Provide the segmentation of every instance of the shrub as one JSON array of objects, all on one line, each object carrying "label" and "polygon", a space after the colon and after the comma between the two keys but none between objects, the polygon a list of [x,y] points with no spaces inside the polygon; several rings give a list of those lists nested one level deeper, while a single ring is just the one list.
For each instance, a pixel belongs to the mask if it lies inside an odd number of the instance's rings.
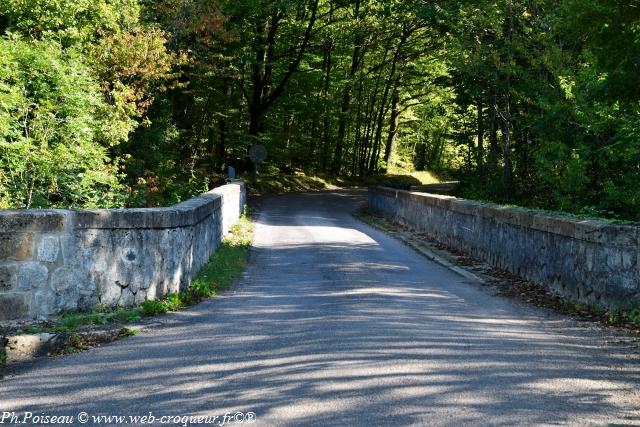
[{"label": "shrub", "polygon": [[107,127],[109,119],[102,94],[90,71],[73,51],[65,51],[55,42],[0,38],[0,208],[61,207],[90,207],[119,205],[120,189],[117,164],[109,160],[107,149],[100,143],[101,129]]}]

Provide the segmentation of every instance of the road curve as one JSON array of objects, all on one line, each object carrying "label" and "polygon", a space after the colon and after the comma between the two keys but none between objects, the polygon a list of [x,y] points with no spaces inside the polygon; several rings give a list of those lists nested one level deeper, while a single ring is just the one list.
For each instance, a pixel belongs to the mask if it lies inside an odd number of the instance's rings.
[{"label": "road curve", "polygon": [[[491,290],[470,282],[416,254],[403,244],[353,219],[350,213],[365,199],[362,191],[286,195],[265,199],[256,224],[255,242],[247,272],[231,291],[183,312],[160,318],[161,325],[143,334],[82,353],[47,362],[0,383],[0,411],[30,411],[36,414],[142,415],[152,413],[158,426],[161,416],[234,414],[239,411],[256,413],[257,425],[343,425],[348,426],[397,425],[640,425],[640,368],[637,350],[604,331],[493,295]],[[97,425],[91,417],[86,425]]]}]

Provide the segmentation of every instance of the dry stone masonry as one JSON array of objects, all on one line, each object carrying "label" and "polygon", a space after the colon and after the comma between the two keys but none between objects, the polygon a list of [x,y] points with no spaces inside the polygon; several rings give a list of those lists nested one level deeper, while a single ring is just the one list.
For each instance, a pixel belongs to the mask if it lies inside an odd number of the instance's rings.
[{"label": "dry stone masonry", "polygon": [[386,214],[398,222],[426,233],[438,241],[465,251],[498,267],[519,275],[529,280],[546,285],[565,296],[588,303],[594,302],[611,307],[628,307],[632,304],[640,302],[640,252],[639,247],[640,227],[631,225],[613,225],[597,221],[545,215],[525,209],[507,208],[444,196],[398,190],[373,186],[369,191],[369,207]]},{"label": "dry stone masonry", "polygon": [[127,306],[139,303],[146,298],[153,299],[185,289],[219,244],[223,235],[240,216],[246,201],[246,190],[243,182],[234,182],[172,207],[144,209],[67,210],[12,210],[0,211],[0,321],[45,318],[64,310],[82,310],[98,306]]}]

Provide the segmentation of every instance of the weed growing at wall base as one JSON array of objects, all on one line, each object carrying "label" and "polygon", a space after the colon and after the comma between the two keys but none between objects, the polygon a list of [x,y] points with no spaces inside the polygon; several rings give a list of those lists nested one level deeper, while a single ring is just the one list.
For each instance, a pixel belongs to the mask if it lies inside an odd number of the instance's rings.
[{"label": "weed growing at wall base", "polygon": [[170,294],[160,300],[145,300],[141,305],[142,311],[145,316],[152,316],[180,309],[197,303],[204,299],[215,295],[220,291],[228,287],[238,277],[245,267],[252,239],[253,225],[248,218],[243,216],[232,228],[230,233],[223,240],[208,262],[185,292],[176,294]]},{"label": "weed growing at wall base", "polygon": [[[129,308],[117,307],[100,307],[88,312],[63,312],[56,319],[36,324],[23,326],[12,333],[19,334],[55,334],[62,338],[61,347],[51,352],[52,356],[77,352],[125,337],[135,335],[137,330],[124,326],[140,320],[144,316],[152,316],[174,311],[196,304],[204,299],[215,295],[232,284],[245,268],[253,234],[253,223],[244,215],[232,228],[230,233],[225,237],[207,264],[201,271],[186,291],[176,294],[170,294],[160,300],[146,300],[138,307]],[[0,372],[6,363],[7,355],[0,343]]]}]

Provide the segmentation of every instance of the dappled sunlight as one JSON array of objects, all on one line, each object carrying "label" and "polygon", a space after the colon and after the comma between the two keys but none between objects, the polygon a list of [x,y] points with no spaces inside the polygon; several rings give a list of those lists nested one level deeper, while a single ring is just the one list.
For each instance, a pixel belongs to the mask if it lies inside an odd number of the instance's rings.
[{"label": "dappled sunlight", "polygon": [[637,407],[640,373],[637,356],[621,346],[603,344],[590,330],[564,318],[511,303],[416,255],[398,242],[342,216],[343,228],[317,225],[288,227],[282,236],[283,225],[261,225],[245,277],[231,291],[184,312],[162,318],[163,326],[152,332],[57,361],[51,361],[35,374],[0,384],[0,396],[8,409],[56,408],[57,412],[72,412],[87,401],[103,400],[104,408],[117,414],[128,409],[158,413],[215,414],[240,410],[256,412],[259,425],[310,425],[351,424],[368,425],[407,424],[432,425],[487,424],[508,426],[522,424],[580,424],[585,420],[601,425],[609,421],[640,423]]},{"label": "dappled sunlight", "polygon": [[363,289],[348,290],[337,292],[329,292],[320,294],[316,294],[316,296],[344,296],[367,295],[389,296],[411,298],[419,297],[430,298],[446,298],[446,296],[440,295],[433,293],[420,293],[413,290],[394,289],[382,288],[361,288]]}]

